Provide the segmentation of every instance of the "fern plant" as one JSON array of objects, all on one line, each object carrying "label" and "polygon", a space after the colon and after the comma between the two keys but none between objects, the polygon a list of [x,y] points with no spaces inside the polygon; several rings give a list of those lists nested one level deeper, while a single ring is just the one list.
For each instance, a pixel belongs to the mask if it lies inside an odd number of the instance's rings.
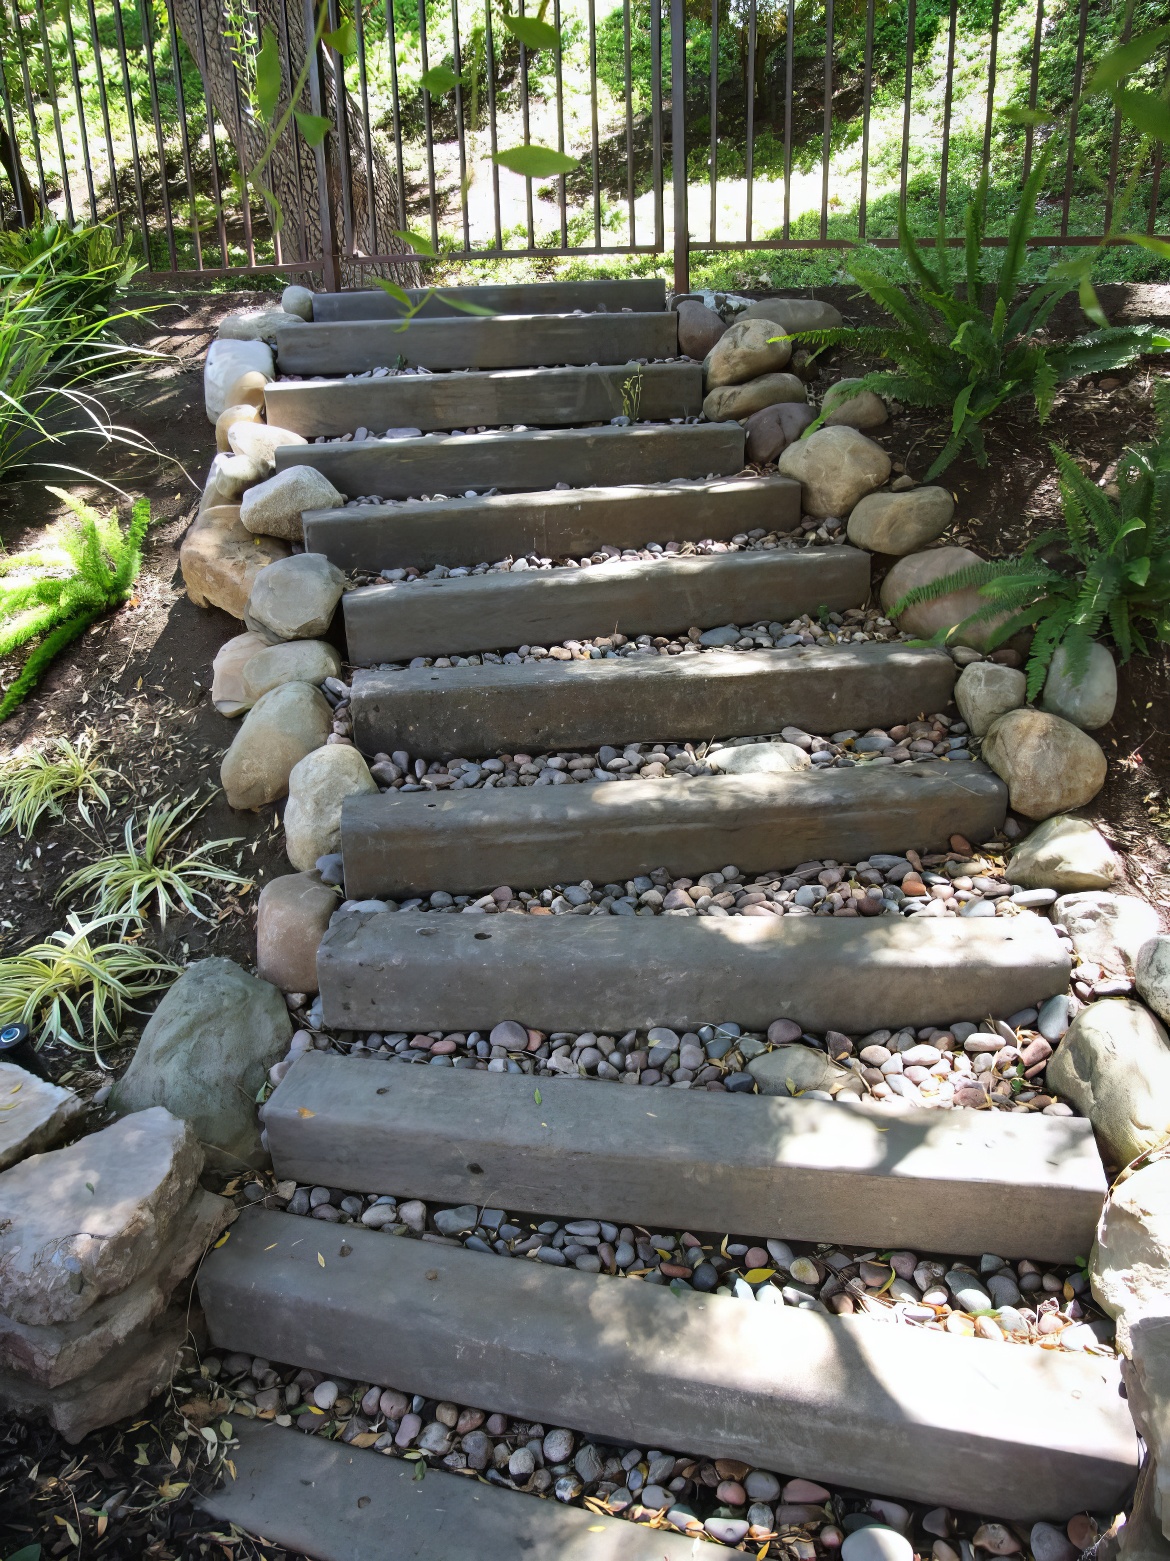
[{"label": "fern plant", "polygon": [[[911,606],[960,590],[978,589],[985,602],[958,627],[935,636],[936,644],[972,625],[1004,618],[988,639],[989,650],[1025,627],[1035,629],[1026,670],[1028,699],[1038,697],[1057,647],[1065,646],[1070,676],[1079,683],[1087,668],[1089,647],[1098,634],[1108,628],[1122,663],[1136,653],[1149,654],[1151,642],[1170,642],[1170,381],[1163,381],[1153,392],[1159,432],[1153,443],[1124,450],[1117,469],[1118,498],[1116,502],[1090,481],[1066,452],[1052,447],[1059,474],[1064,525],[1035,538],[1019,558],[974,564],[907,593],[890,611],[895,618]],[[1058,563],[1048,562],[1039,551],[1056,543],[1059,548]]]},{"label": "fern plant", "polygon": [[134,504],[129,529],[123,534],[115,513],[104,516],[59,488],[48,488],[72,510],[74,519],[57,525],[50,546],[5,558],[4,576],[31,569],[31,577],[8,584],[0,577],[0,657],[8,656],[35,638],[39,641],[0,702],[0,722],[6,720],[32,690],[56,655],[98,619],[125,601],[141,569],[141,548],[150,520],[149,502],[143,498]]},{"label": "fern plant", "polygon": [[[1040,155],[1021,192],[997,278],[989,279],[983,262],[988,190],[986,170],[965,214],[963,274],[957,276],[949,247],[945,216],[941,215],[931,264],[910,232],[904,202],[898,209],[899,247],[913,280],[903,285],[889,280],[855,254],[845,263],[852,278],[897,323],[892,327],[843,327],[792,333],[799,339],[821,347],[843,345],[866,356],[889,359],[895,367],[866,374],[856,385],[919,407],[949,411],[950,427],[944,446],[927,473],[927,482],[943,473],[967,446],[981,466],[987,463],[982,424],[1009,402],[1030,398],[1041,423],[1047,419],[1060,386],[1080,376],[1124,367],[1142,353],[1170,348],[1170,338],[1151,325],[1105,328],[1067,344],[1049,344],[1039,339],[1057,303],[1077,284],[1053,272],[1015,305],[1037,205],[1057,141],[1051,140]],[[994,286],[990,313],[984,300],[988,285]]]}]

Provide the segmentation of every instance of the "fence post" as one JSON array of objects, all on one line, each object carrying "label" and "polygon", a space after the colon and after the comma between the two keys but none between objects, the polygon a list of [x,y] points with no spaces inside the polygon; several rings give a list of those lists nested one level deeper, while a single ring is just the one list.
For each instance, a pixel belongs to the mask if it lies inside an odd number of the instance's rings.
[{"label": "fence post", "polygon": [[674,292],[681,293],[689,292],[689,227],[685,125],[686,95],[686,41],[684,0],[670,0],[671,54],[672,177],[674,223]]},{"label": "fence post", "polygon": [[[316,164],[321,242],[322,281],[325,291],[340,291],[339,257],[329,177],[329,164],[324,139],[313,149]],[[321,69],[320,46],[315,43],[317,19],[314,0],[304,0],[304,21],[306,41],[311,50],[308,79],[311,111],[319,117],[326,114]],[[339,113],[344,113],[344,108],[339,99]]]}]

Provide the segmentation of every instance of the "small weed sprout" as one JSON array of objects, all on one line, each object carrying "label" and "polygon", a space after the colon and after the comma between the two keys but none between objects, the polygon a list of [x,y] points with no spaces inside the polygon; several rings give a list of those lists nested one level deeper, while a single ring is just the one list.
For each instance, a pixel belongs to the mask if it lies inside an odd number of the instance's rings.
[{"label": "small weed sprout", "polygon": [[636,423],[640,418],[643,384],[643,374],[641,365],[639,365],[636,372],[624,380],[621,389],[623,412],[625,416],[629,418],[631,423]]}]

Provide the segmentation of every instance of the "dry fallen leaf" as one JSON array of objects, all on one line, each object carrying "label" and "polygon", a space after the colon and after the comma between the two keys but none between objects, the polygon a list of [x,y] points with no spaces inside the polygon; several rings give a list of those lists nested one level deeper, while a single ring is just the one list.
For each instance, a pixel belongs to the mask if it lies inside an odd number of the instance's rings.
[{"label": "dry fallen leaf", "polygon": [[304,1119],[315,1117],[316,1113],[308,1108],[302,1106],[298,1108],[298,1116]]}]

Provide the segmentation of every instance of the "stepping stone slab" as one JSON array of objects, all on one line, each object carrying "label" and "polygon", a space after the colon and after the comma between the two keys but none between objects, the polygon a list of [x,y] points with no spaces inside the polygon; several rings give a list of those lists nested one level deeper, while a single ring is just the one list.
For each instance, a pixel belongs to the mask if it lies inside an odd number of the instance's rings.
[{"label": "stepping stone slab", "polygon": [[1137,1442],[1114,1362],[1033,1349],[991,1349],[986,1342],[791,1307],[768,1307],[514,1261],[350,1227],[317,1231],[296,1215],[249,1209],[237,1221],[231,1240],[204,1261],[198,1289],[214,1346],[293,1361],[351,1379],[389,1383],[430,1398],[480,1404],[528,1420],[557,1425],[571,1405],[576,1429],[617,1443],[676,1448],[933,1504],[995,1511],[1005,1518],[1062,1520],[1083,1509],[1116,1510],[1137,1470]]},{"label": "stepping stone slab", "polygon": [[214,1517],[319,1561],[386,1561],[388,1533],[393,1535],[394,1561],[444,1561],[453,1556],[475,1557],[475,1561],[562,1561],[587,1554],[589,1561],[727,1561],[724,1547],[546,1500],[428,1467],[425,1480],[414,1479],[414,1463],[275,1426],[248,1423],[232,1429],[240,1448],[233,1456],[238,1476],[199,1502]]},{"label": "stepping stone slab", "polygon": [[401,358],[403,367],[424,367],[431,370],[520,368],[558,365],[623,364],[638,358],[674,358],[677,354],[677,317],[672,312],[575,315],[518,315],[490,317],[417,318],[405,324],[387,320],[300,324],[275,331],[278,372],[307,375],[344,374],[393,365]]},{"label": "stepping stone slab", "polygon": [[295,464],[316,467],[347,497],[377,492],[383,499],[401,499],[439,492],[449,496],[468,490],[530,491],[552,489],[561,481],[573,488],[600,481],[616,485],[735,474],[744,466],[744,433],[737,423],[691,425],[644,425],[465,435],[430,435],[426,437],[287,447],[277,453],[277,472]]},{"label": "stepping stone slab", "polygon": [[615,561],[585,569],[504,573],[371,586],[346,593],[343,602],[349,657],[359,665],[429,656],[451,655],[525,644],[547,644],[602,634],[671,634],[721,624],[745,624],[774,618],[784,622],[822,606],[838,611],[864,601],[869,592],[869,555],[848,547],[797,552],[753,552],[632,562]]},{"label": "stepping stone slab", "polygon": [[190,1198],[203,1165],[203,1155],[192,1128],[160,1107],[138,1112],[66,1148],[32,1156],[0,1175],[0,1312],[19,1323],[37,1326],[75,1321],[104,1297],[124,1290],[147,1269]]},{"label": "stepping stone slab", "polygon": [[982,1250],[1068,1262],[1090,1250],[1107,1187],[1089,1123],[1082,1119],[965,1111],[881,1113],[848,1103],[770,1096],[741,1099],[720,1092],[661,1090],[649,1115],[645,1091],[599,1085],[572,1087],[541,1079],[541,1108],[534,1112],[530,1077],[422,1067],[389,1068],[376,1091],[364,1062],[311,1051],[298,1059],[267,1103],[265,1118],[276,1174],[304,1184],[344,1187],[359,1142],[366,1189],[450,1203],[491,1197],[509,1210],[572,1217],[584,1208],[645,1228],[774,1230],[781,1209],[786,1239],[930,1251]]},{"label": "stepping stone slab", "polygon": [[353,899],[429,893],[437,883],[453,893],[481,893],[505,883],[526,884],[623,881],[663,865],[695,877],[733,861],[747,874],[814,860],[858,861],[876,852],[944,849],[950,834],[960,829],[969,839],[986,839],[1004,822],[1007,789],[982,765],[907,765],[700,777],[678,784],[636,780],[614,784],[379,794],[347,799],[342,809],[341,837],[347,893]]},{"label": "stepping stone slab", "polygon": [[491,1028],[505,1015],[542,1031],[591,1029],[613,1033],[661,1025],[692,1028],[734,1010],[738,1023],[761,1030],[782,1013],[812,1031],[921,1027],[956,1013],[979,1012],[1002,1018],[1066,990],[1070,963],[1051,925],[1039,917],[936,919],[737,918],[520,916],[479,917],[357,912],[340,919],[328,932],[318,952],[318,974],[326,1024],[363,1031]]},{"label": "stepping stone slab", "polygon": [[[544,427],[603,422],[624,413],[623,385],[640,371],[636,364],[551,369],[518,369],[439,375],[411,375],[359,380],[315,380],[273,383],[266,395],[268,414],[278,425],[309,437],[343,435],[364,426],[378,433],[387,428],[412,427],[426,431],[532,422]],[[697,415],[703,408],[702,371],[696,363],[642,365],[639,417],[654,420]]]},{"label": "stepping stone slab", "polygon": [[[503,284],[406,290],[413,304],[422,303],[420,318],[467,318],[453,301],[472,303],[505,315],[565,314],[577,309],[592,311],[602,305],[612,314],[627,309],[645,313],[665,310],[665,282],[661,279],[642,279]],[[401,319],[403,304],[380,289],[312,294],[312,318],[319,322],[350,320]]]},{"label": "stepping stone slab", "polygon": [[531,553],[557,558],[590,554],[602,546],[643,547],[647,542],[725,540],[745,529],[792,531],[800,522],[800,485],[778,477],[748,477],[675,484],[594,487],[475,498],[307,511],[303,519],[307,550],[322,552],[342,568],[377,571],[410,565],[426,570],[439,563],[451,566]]},{"label": "stepping stone slab", "polygon": [[83,1111],[82,1103],[73,1091],[55,1085],[10,1062],[0,1060],[0,1172],[30,1155],[49,1148],[64,1135],[70,1125]]},{"label": "stepping stone slab", "polygon": [[691,656],[619,658],[611,661],[523,663],[396,671],[364,670],[354,674],[352,704],[355,743],[366,753],[402,749],[417,757],[473,756],[505,751],[540,752],[606,743],[670,741],[689,735],[728,737],[780,731],[788,724],[815,733],[878,727],[948,707],[957,667],[946,652],[895,645],[864,644]]}]

